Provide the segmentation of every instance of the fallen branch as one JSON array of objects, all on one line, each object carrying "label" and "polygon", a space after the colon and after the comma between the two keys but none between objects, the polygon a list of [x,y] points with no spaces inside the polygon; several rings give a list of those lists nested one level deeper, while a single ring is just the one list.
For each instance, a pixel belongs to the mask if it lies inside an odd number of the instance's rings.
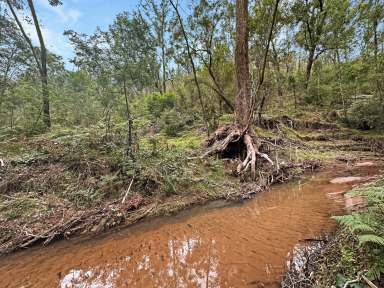
[{"label": "fallen branch", "polygon": [[366,276],[362,274],[361,277],[367,284],[369,286],[372,288],[379,288],[369,280]]},{"label": "fallen branch", "polygon": [[356,283],[360,281],[360,277],[357,278],[352,280],[347,281],[344,285],[343,288],[349,288],[347,287],[354,283]]},{"label": "fallen branch", "polygon": [[123,204],[125,202],[126,198],[129,193],[132,186],[133,182],[135,178],[135,176],[133,176],[128,188],[123,198],[121,203]]},{"label": "fallen branch", "polygon": [[368,271],[364,270],[366,271],[362,271],[358,272],[357,277],[356,279],[350,280],[345,283],[343,287],[343,288],[347,288],[349,286],[354,283],[361,282],[359,281],[364,280],[369,287],[374,288],[378,288],[375,284],[370,281],[364,274],[364,273]]}]

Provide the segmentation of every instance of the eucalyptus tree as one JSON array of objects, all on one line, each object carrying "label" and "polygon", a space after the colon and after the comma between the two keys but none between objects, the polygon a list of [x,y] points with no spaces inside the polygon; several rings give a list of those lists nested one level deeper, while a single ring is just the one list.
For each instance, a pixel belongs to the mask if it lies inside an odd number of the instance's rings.
[{"label": "eucalyptus tree", "polygon": [[171,16],[170,5],[169,0],[162,0],[158,1],[152,0],[142,0],[140,4],[142,8],[142,13],[145,17],[151,28],[152,33],[154,38],[154,43],[156,47],[159,51],[159,61],[161,64],[161,68],[159,72],[159,80],[161,77],[161,92],[164,93],[167,91],[167,87],[166,83],[169,76],[169,63],[171,59],[172,52],[172,48],[170,44],[171,32],[170,26]]},{"label": "eucalyptus tree", "polygon": [[299,26],[296,35],[296,43],[308,53],[305,78],[305,88],[307,88],[311,75],[312,68],[315,61],[324,53],[330,50],[335,49],[344,48],[349,45],[349,42],[352,38],[353,28],[352,21],[354,17],[353,6],[351,0],[295,0],[292,6],[292,12]]},{"label": "eucalyptus tree", "polygon": [[0,110],[4,99],[5,95],[11,84],[30,64],[31,54],[25,44],[23,37],[18,30],[16,25],[11,21],[6,13],[0,15]]},{"label": "eucalyptus tree", "polygon": [[256,156],[264,158],[273,165],[272,160],[265,154],[259,152],[259,145],[256,133],[253,128],[255,101],[255,97],[264,81],[265,68],[268,56],[269,46],[271,41],[277,14],[278,7],[280,0],[276,0],[273,7],[272,19],[264,52],[263,62],[256,91],[252,93],[250,87],[250,75],[249,66],[250,62],[249,55],[249,13],[248,0],[236,0],[236,36],[235,59],[236,92],[235,103],[235,123],[229,127],[225,126],[218,129],[215,133],[212,148],[204,155],[209,155],[215,153],[222,153],[227,150],[230,145],[240,142],[240,147],[245,147],[246,153],[246,158],[240,162],[237,168],[237,172],[241,174],[246,172],[250,169],[252,181],[256,179]]},{"label": "eucalyptus tree", "polygon": [[106,43],[109,50],[108,56],[108,60],[111,64],[113,68],[115,80],[122,85],[125,100],[127,121],[128,121],[128,148],[127,153],[131,155],[132,137],[132,116],[129,101],[129,96],[135,93],[135,91],[141,91],[145,88],[149,88],[153,87],[158,75],[159,66],[157,62],[157,58],[155,44],[155,38],[151,35],[149,25],[139,13],[134,13],[131,15],[125,12],[118,15],[113,23],[105,34]]},{"label": "eucalyptus tree", "polygon": [[[169,0],[172,7],[175,13],[173,25],[174,32],[173,33],[173,39],[177,50],[182,50],[181,57],[177,58],[175,56],[175,60],[187,67],[187,71],[191,71],[193,76],[193,80],[195,84],[197,91],[198,99],[201,109],[206,131],[209,136],[210,131],[209,122],[206,105],[204,102],[203,97],[201,86],[197,76],[196,54],[195,56],[194,50],[197,48],[192,47],[190,36],[187,30],[187,26],[181,15],[180,10],[179,3],[173,0]],[[184,45],[184,49],[181,49]],[[184,42],[184,44],[180,44]]]},{"label": "eucalyptus tree", "polygon": [[232,61],[228,58],[234,56],[229,53],[229,47],[227,47],[233,43],[227,43],[228,36],[225,27],[226,21],[229,13],[230,3],[226,0],[205,0],[197,2],[193,9],[193,13],[189,18],[189,24],[191,28],[191,40],[193,43],[194,51],[206,69],[212,83],[211,86],[205,82],[216,94],[221,102],[224,102],[232,113],[234,110],[234,106],[229,97],[224,90],[223,83],[219,76],[219,68],[221,63],[227,61]]},{"label": "eucalyptus tree", "polygon": [[[50,128],[51,124],[50,109],[49,97],[48,82],[47,55],[47,51],[37,15],[34,4],[33,0],[27,0],[26,3],[22,0],[1,0],[5,1],[19,29],[30,49],[37,66],[40,76],[42,92],[42,97],[43,103],[42,105],[43,121],[46,127],[46,128]],[[26,10],[28,5],[28,9],[31,15],[40,46],[38,50],[35,48],[30,37],[26,32],[25,28],[22,23],[16,11],[19,10]],[[59,0],[49,0],[50,5],[55,6],[62,4]]]},{"label": "eucalyptus tree", "polygon": [[[359,31],[361,32],[363,56],[369,59],[370,67],[375,68],[370,70],[374,73],[375,91],[378,94],[382,103],[384,102],[384,85],[382,79],[382,72],[384,65],[383,49],[384,37],[384,1],[380,0],[368,0],[364,1],[361,1],[359,7]],[[383,107],[383,112],[384,110],[384,104]]]}]

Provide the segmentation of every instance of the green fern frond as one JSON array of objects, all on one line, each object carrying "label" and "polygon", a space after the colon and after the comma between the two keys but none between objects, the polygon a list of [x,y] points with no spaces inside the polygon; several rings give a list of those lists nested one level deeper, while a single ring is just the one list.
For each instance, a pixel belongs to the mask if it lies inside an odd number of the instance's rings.
[{"label": "green fern frond", "polygon": [[375,232],[375,228],[371,226],[368,224],[363,223],[360,223],[356,224],[352,227],[351,228],[352,232],[358,232],[362,233]]},{"label": "green fern frond", "polygon": [[369,232],[374,233],[377,229],[375,228],[380,226],[379,225],[371,215],[351,214],[352,215],[335,216],[331,218],[335,219],[340,225],[350,228],[353,233],[360,232],[360,234]]},{"label": "green fern frond", "polygon": [[384,267],[376,265],[377,266],[374,266],[369,269],[368,270],[366,276],[367,276],[371,279],[380,279],[382,274],[383,276],[384,274]]},{"label": "green fern frond", "polygon": [[358,237],[360,246],[361,245],[367,243],[372,243],[377,244],[384,247],[384,238],[380,236],[372,234],[367,234],[363,235],[359,235]]},{"label": "green fern frond", "polygon": [[353,227],[353,226],[361,223],[360,219],[359,219],[358,215],[345,215],[341,216],[333,216],[332,218],[334,219],[340,224],[347,227]]}]

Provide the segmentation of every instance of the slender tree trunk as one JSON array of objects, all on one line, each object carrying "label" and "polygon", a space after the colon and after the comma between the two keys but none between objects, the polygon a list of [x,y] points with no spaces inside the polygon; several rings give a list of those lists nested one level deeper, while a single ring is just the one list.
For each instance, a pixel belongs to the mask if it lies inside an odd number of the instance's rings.
[{"label": "slender tree trunk", "polygon": [[166,47],[162,46],[162,79],[163,93],[166,93],[166,65],[165,52],[165,48]]},{"label": "slender tree trunk", "polygon": [[306,72],[305,85],[305,89],[309,88],[308,87],[311,75],[313,64],[315,60],[315,47],[312,47],[309,52],[307,61]]},{"label": "slender tree trunk", "polygon": [[249,77],[249,68],[248,45],[248,0],[236,0],[236,37],[235,60],[236,84],[235,110],[236,124],[242,129],[246,127],[252,112],[251,110],[251,101]]},{"label": "slender tree trunk", "polygon": [[297,102],[296,89],[296,85],[294,82],[293,86],[293,90],[294,102],[295,111],[297,111]]},{"label": "slender tree trunk", "polygon": [[[269,32],[269,34],[266,47],[264,53],[263,62],[259,81],[255,94],[257,94],[261,87],[264,81],[265,72],[266,68],[268,55],[270,44],[272,42],[273,30],[277,15],[278,7],[280,0],[276,0],[275,2],[273,14],[272,21]],[[264,93],[261,101],[258,108],[258,122],[260,125],[261,121],[261,117],[264,105],[266,98],[266,94]],[[248,124],[249,126],[249,121]]]},{"label": "slender tree trunk", "polygon": [[283,109],[284,105],[283,97],[282,82],[283,82],[282,75],[280,67],[278,52],[277,52],[273,41],[271,41],[272,50],[273,54],[273,64],[276,72],[276,76],[277,92],[280,103],[280,105]]},{"label": "slender tree trunk", "polygon": [[42,109],[43,113],[43,121],[46,127],[49,128],[51,127],[50,108],[49,95],[48,84],[47,61],[47,53],[43,37],[38,20],[34,7],[33,0],[28,0],[28,4],[30,9],[34,24],[38,37],[40,45],[41,74],[42,89],[43,103]]},{"label": "slender tree trunk", "polygon": [[132,119],[130,110],[129,106],[127,89],[126,84],[126,80],[124,75],[123,80],[123,87],[125,100],[126,108],[126,115],[128,123],[128,127],[127,144],[126,154],[132,158],[133,158],[132,147],[133,142],[132,139]]},{"label": "slender tree trunk", "polygon": [[210,131],[209,130],[209,125],[206,110],[203,102],[202,95],[199,83],[197,79],[197,74],[196,69],[190,47],[188,37],[185,30],[183,22],[181,16],[177,7],[172,0],[169,0],[175,11],[179,22],[186,45],[188,57],[189,58],[193,74],[195,84],[198,92],[198,96],[202,111],[204,124],[205,124],[208,136],[209,136]]},{"label": "slender tree trunk", "polygon": [[206,66],[208,70],[210,76],[215,86],[215,89],[213,89],[217,94],[220,98],[222,100],[223,100],[233,113],[234,109],[234,108],[231,102],[226,97],[222,88],[219,84],[215,75],[212,69],[212,56],[210,51],[209,53],[209,64],[207,65]]},{"label": "slender tree trunk", "polygon": [[378,21],[376,17],[375,18],[373,22],[374,41],[374,55],[376,63],[377,66],[378,45],[378,38],[377,34],[379,33],[377,33]]},{"label": "slender tree trunk", "polygon": [[166,65],[165,48],[164,31],[162,31],[162,41],[161,45],[162,61],[162,87],[163,93],[166,93]]},{"label": "slender tree trunk", "polygon": [[165,30],[166,12],[165,5],[162,4],[161,11],[161,51],[162,71],[162,87],[163,93],[166,93],[166,55],[165,39]]}]

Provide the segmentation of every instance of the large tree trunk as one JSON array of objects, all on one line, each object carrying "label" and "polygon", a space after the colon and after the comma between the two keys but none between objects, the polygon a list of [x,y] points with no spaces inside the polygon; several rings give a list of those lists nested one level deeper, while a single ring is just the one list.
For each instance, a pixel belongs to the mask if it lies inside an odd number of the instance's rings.
[{"label": "large tree trunk", "polygon": [[251,108],[251,100],[249,80],[249,68],[248,45],[248,0],[236,0],[236,38],[235,61],[236,83],[235,113],[236,124],[243,130],[247,125],[247,123],[250,119],[252,113]]},{"label": "large tree trunk", "polygon": [[[225,125],[216,130],[213,136],[207,140],[207,144],[210,148],[204,156],[215,154],[220,154],[231,153],[235,150],[238,156],[242,157],[246,153],[246,158],[237,165],[237,174],[243,174],[250,169],[252,181],[256,179],[256,157],[258,156],[266,160],[273,166],[273,161],[265,154],[259,151],[260,142],[256,136],[252,127],[254,115],[253,111],[255,102],[250,91],[250,82],[248,47],[248,0],[236,0],[236,38],[235,61],[236,83],[235,112],[235,121],[234,125]],[[267,46],[264,53],[264,59],[259,81],[255,94],[259,91],[264,79],[265,70],[270,42],[271,42],[273,29],[276,18],[279,0],[276,0],[274,10]]]},{"label": "large tree trunk", "polygon": [[42,34],[38,20],[35,10],[34,5],[32,0],[28,0],[28,4],[30,9],[34,24],[38,37],[40,45],[40,62],[41,64],[40,75],[42,86],[43,105],[42,106],[43,117],[43,121],[46,127],[49,128],[51,127],[50,109],[49,96],[48,84],[47,61],[47,53]]}]

